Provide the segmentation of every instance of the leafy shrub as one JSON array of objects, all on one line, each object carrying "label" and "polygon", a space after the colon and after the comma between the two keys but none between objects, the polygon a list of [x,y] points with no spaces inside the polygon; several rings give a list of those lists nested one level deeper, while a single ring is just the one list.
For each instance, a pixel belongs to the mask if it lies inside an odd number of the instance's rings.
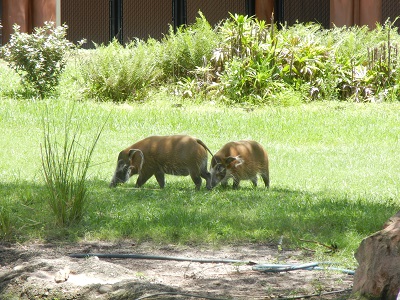
[{"label": "leafy shrub", "polygon": [[55,27],[53,22],[46,22],[43,27],[34,28],[33,34],[21,33],[19,25],[14,25],[14,31],[9,42],[2,48],[2,57],[8,62],[10,67],[13,69],[22,77],[23,83],[26,89],[33,89],[41,98],[52,92],[59,82],[59,77],[65,66],[66,62],[66,55],[68,51],[73,48],[73,44],[65,39],[67,27],[66,25]]},{"label": "leafy shrub", "polygon": [[144,98],[148,88],[158,80],[162,73],[157,64],[157,57],[159,50],[159,43],[153,40],[151,40],[146,43],[142,41],[135,41],[125,47],[119,44],[117,40],[115,40],[107,46],[102,45],[97,47],[93,52],[91,56],[82,66],[82,74],[85,86],[84,91],[88,97],[96,98],[102,100],[111,100],[116,102],[125,101],[131,99],[135,100]]},{"label": "leafy shrub", "polygon": [[[120,45],[116,40],[106,46],[100,45],[91,53],[91,57],[82,64],[81,73],[83,78],[84,90],[87,97],[118,102],[129,100],[141,100],[145,98],[150,87],[166,81],[179,81],[178,88],[182,89],[185,95],[190,91],[195,91],[194,86],[204,86],[203,81],[210,84],[211,80],[208,66],[213,50],[217,44],[217,35],[200,12],[200,16],[192,26],[178,28],[176,34],[171,27],[167,36],[160,42],[150,39],[146,41],[136,40],[125,46]],[[187,83],[193,84],[189,89]]]},{"label": "leafy shrub", "polygon": [[397,93],[396,99],[399,95],[398,80],[400,75],[399,54],[399,37],[397,28],[393,28],[390,21],[383,26],[378,26],[375,30],[376,36],[380,38],[375,45],[370,45],[367,49],[367,56],[366,63],[362,63],[364,75],[361,79],[361,85],[363,88],[364,98],[368,100],[373,97],[372,101],[379,100],[382,96],[386,98],[389,93]]}]

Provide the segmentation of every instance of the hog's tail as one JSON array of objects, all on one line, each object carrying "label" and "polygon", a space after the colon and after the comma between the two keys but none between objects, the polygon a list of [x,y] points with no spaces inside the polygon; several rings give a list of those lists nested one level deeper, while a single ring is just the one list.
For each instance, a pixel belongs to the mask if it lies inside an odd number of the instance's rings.
[{"label": "hog's tail", "polygon": [[204,144],[205,143],[200,140],[200,139],[196,139],[197,143],[204,147],[211,155],[212,157],[214,156],[210,149]]}]

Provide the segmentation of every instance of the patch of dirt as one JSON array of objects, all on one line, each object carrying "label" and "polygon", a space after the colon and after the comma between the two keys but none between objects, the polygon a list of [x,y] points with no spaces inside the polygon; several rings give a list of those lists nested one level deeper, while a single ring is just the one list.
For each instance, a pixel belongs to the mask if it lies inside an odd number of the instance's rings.
[{"label": "patch of dirt", "polygon": [[[331,271],[312,271],[302,270],[279,273],[267,273],[253,270],[253,266],[245,263],[202,263],[187,261],[143,259],[123,259],[90,257],[86,258],[71,258],[69,254],[102,253],[135,254],[186,258],[193,259],[213,259],[249,261],[259,264],[295,264],[309,262],[299,251],[277,251],[276,247],[261,245],[228,246],[216,249],[181,246],[164,246],[147,243],[136,245],[125,242],[116,243],[96,242],[72,245],[62,245],[33,243],[25,245],[0,245],[0,299],[165,299],[272,299],[303,295],[320,295],[314,297],[320,299],[348,299],[352,285],[353,276]],[[346,292],[327,294],[328,292],[346,290]]]}]

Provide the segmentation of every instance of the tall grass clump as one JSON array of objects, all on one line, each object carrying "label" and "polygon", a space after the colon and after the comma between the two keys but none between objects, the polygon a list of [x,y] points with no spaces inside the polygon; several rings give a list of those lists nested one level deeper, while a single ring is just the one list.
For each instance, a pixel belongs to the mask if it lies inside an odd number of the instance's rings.
[{"label": "tall grass clump", "polygon": [[0,207],[0,240],[8,240],[12,237],[14,229],[14,225],[12,219],[12,215],[11,208],[10,204],[5,201],[4,201]]},{"label": "tall grass clump", "polygon": [[81,135],[80,124],[73,125],[73,110],[66,116],[63,135],[60,135],[55,126],[49,118],[49,112],[43,119],[43,144],[41,148],[42,165],[43,173],[48,192],[47,202],[55,218],[55,223],[61,227],[67,227],[78,223],[82,220],[88,201],[87,173],[91,162],[91,158],[103,128],[100,128],[97,134],[91,143],[87,147],[84,143]]},{"label": "tall grass clump", "polygon": [[33,93],[41,97],[44,97],[53,92],[58,84],[60,76],[66,64],[66,54],[75,46],[66,39],[66,34],[67,26],[65,25],[56,27],[53,22],[46,22],[43,27],[38,27],[34,29],[32,34],[24,33],[20,32],[20,25],[14,25],[14,31],[9,42],[3,47],[1,53],[4,60],[8,62],[9,66],[21,76],[24,87],[29,93]]},{"label": "tall grass clump", "polygon": [[100,100],[110,100],[116,102],[122,102],[128,100],[141,100],[145,97],[149,87],[156,83],[162,73],[157,64],[159,49],[159,43],[154,40],[150,40],[146,42],[138,40],[124,46],[120,44],[115,40],[108,45],[99,45],[91,54],[89,59],[85,60],[81,67],[84,86],[84,92],[88,98],[94,98]]}]

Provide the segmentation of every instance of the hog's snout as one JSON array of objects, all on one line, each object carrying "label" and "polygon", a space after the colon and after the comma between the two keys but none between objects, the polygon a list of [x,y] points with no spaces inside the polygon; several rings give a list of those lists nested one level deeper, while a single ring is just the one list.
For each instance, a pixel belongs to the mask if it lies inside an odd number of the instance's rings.
[{"label": "hog's snout", "polygon": [[116,187],[119,183],[123,183],[129,180],[130,175],[130,171],[129,164],[123,161],[124,160],[119,160],[117,166],[116,170],[109,185],[110,188],[112,188]]},{"label": "hog's snout", "polygon": [[117,184],[116,182],[112,180],[109,185],[109,188],[114,188],[118,185]]}]

